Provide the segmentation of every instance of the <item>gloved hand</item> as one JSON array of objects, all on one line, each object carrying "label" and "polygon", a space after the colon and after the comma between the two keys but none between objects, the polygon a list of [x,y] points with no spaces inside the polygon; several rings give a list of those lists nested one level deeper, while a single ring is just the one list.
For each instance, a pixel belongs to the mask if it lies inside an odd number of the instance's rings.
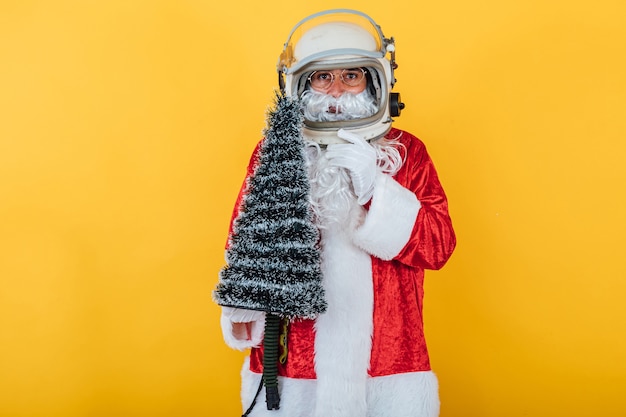
[{"label": "gloved hand", "polygon": [[227,345],[234,349],[243,350],[254,347],[258,347],[262,343],[265,323],[265,312],[229,307],[222,307],[222,312],[220,322],[224,339]]},{"label": "gloved hand", "polygon": [[351,143],[345,144],[330,144],[325,152],[331,166],[341,167],[347,170],[351,178],[354,191],[357,197],[358,203],[362,205],[368,202],[371,198],[373,194],[375,181],[377,170],[377,155],[375,149],[367,142],[362,138],[351,132],[341,129],[338,132],[338,137]]},{"label": "gloved hand", "polygon": [[227,307],[222,307],[222,312],[223,316],[229,320],[234,323],[248,323],[257,321],[265,317],[265,312],[262,311],[250,310],[239,308]]}]

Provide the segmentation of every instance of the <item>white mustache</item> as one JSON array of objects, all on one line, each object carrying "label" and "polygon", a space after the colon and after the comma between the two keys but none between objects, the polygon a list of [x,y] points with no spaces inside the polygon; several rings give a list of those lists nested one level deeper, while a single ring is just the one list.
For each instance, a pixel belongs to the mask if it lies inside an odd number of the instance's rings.
[{"label": "white mustache", "polygon": [[306,120],[318,122],[352,120],[371,116],[377,112],[378,108],[372,95],[366,90],[357,94],[345,93],[336,98],[330,95],[318,92],[314,90],[307,90],[301,96],[303,107],[304,116]]}]

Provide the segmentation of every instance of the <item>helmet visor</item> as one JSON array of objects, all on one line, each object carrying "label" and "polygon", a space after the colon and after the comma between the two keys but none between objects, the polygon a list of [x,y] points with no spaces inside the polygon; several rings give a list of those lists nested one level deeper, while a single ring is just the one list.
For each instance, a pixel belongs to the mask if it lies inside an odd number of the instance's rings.
[{"label": "helmet visor", "polygon": [[348,56],[352,55],[364,57],[379,58],[385,55],[384,37],[378,25],[366,15],[356,11],[339,9],[323,12],[313,15],[299,22],[292,30],[286,42],[282,53],[279,59],[278,67],[285,73],[293,73],[308,63],[317,60],[335,56]]}]

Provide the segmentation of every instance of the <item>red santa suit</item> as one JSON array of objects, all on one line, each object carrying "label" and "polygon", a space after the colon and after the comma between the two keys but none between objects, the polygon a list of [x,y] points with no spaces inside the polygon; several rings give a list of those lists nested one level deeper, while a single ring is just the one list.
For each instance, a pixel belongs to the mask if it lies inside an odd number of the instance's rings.
[{"label": "red santa suit", "polygon": [[[456,241],[448,211],[448,203],[434,166],[422,141],[407,132],[392,128],[386,137],[398,141],[405,162],[394,177],[378,172],[372,200],[364,207],[356,205],[348,217],[350,221],[342,227],[321,228],[321,239],[323,283],[329,310],[314,320],[296,320],[290,323],[288,333],[288,358],[286,364],[279,366],[280,409],[269,411],[260,400],[249,416],[299,417],[433,417],[439,414],[438,381],[431,370],[423,328],[423,291],[424,269],[440,269],[452,254]],[[223,318],[222,325],[226,342],[235,349],[253,348],[242,369],[242,402],[245,410],[252,402],[263,370],[262,336],[263,320],[251,324],[244,335],[233,330],[233,324]],[[251,175],[257,162],[256,151],[248,168]],[[237,215],[244,188],[233,214],[233,220]]]}]

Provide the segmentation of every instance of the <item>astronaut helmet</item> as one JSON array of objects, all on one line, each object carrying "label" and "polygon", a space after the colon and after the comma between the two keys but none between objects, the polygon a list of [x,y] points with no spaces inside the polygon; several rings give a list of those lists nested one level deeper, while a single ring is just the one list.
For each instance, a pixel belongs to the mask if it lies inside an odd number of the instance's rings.
[{"label": "astronaut helmet", "polygon": [[404,106],[400,101],[400,95],[391,91],[396,81],[394,71],[396,67],[394,38],[385,38],[380,27],[367,15],[359,11],[347,9],[333,9],[314,14],[300,21],[292,30],[285,43],[277,64],[280,88],[286,96],[300,98],[312,89],[311,83],[326,81],[328,86],[334,82],[350,83],[352,79],[356,80],[364,76],[367,81],[366,89],[373,107],[366,115],[347,118],[331,119],[313,119],[304,117],[303,135],[308,139],[323,145],[344,142],[336,136],[339,129],[344,129],[352,132],[369,141],[381,138],[391,129],[392,117],[397,117]]}]

